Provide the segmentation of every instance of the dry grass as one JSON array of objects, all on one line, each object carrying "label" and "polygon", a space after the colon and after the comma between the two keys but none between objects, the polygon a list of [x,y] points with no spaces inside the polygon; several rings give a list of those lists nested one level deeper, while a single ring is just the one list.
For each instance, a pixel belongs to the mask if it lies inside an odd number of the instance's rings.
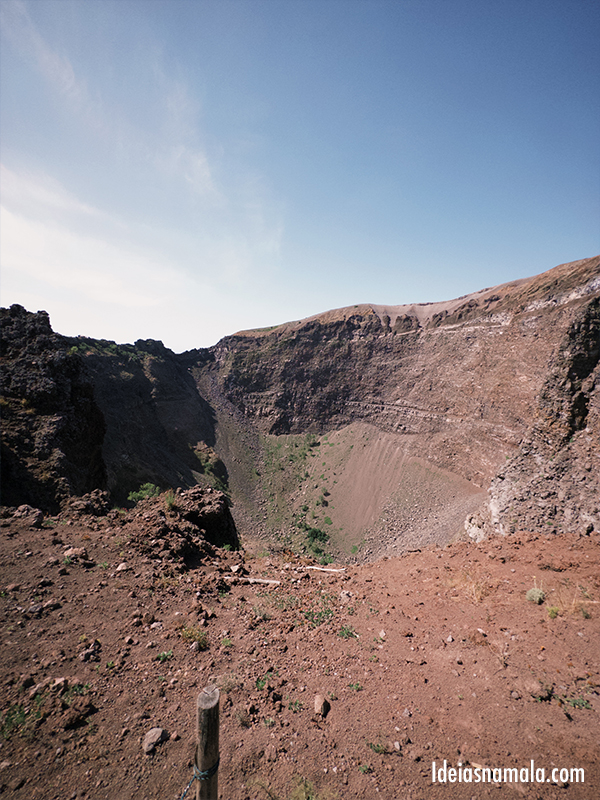
[{"label": "dry grass", "polygon": [[445,583],[448,588],[458,590],[462,592],[466,598],[475,604],[481,603],[484,598],[491,594],[495,587],[491,582],[489,577],[478,576],[465,570],[461,570],[458,574],[446,577]]},{"label": "dry grass", "polygon": [[546,596],[548,601],[548,605],[558,610],[555,616],[562,616],[578,614],[586,618],[591,617],[592,607],[600,602],[592,597],[590,590],[586,587],[582,585],[574,586],[568,578],[559,583],[557,587],[548,591]]},{"label": "dry grass", "polygon": [[240,679],[235,673],[229,673],[218,678],[217,683],[218,688],[223,692],[228,693],[232,692],[241,687],[243,682]]}]

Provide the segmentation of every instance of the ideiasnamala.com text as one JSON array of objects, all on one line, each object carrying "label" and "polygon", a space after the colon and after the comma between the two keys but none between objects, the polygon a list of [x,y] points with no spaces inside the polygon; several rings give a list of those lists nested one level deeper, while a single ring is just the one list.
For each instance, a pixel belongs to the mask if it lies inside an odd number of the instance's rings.
[{"label": "ideiasnamala.com text", "polygon": [[456,767],[450,767],[445,759],[442,766],[432,761],[432,783],[549,783],[562,784],[585,783],[585,774],[583,768],[561,768],[553,767],[547,770],[543,767],[536,767],[532,759],[527,767],[497,768],[487,767],[473,763],[464,765],[459,761]]}]

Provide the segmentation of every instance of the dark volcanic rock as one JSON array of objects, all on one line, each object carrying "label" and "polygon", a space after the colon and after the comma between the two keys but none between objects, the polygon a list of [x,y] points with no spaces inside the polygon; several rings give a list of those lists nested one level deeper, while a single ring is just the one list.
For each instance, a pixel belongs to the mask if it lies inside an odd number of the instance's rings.
[{"label": "dark volcanic rock", "polygon": [[68,341],[80,353],[92,378],[95,399],[106,421],[107,429],[103,444],[103,455],[107,473],[107,485],[114,502],[125,505],[129,494],[150,481],[162,489],[193,486],[198,482],[210,483],[208,478],[216,476],[225,488],[227,483],[227,471],[211,449],[215,442],[214,412],[198,391],[191,370],[192,364],[196,370],[207,357],[206,351],[192,351],[193,362],[188,354],[177,356],[160,342],[152,340],[139,340],[133,345],[79,337]]},{"label": "dark volcanic rock", "polygon": [[[147,498],[139,502],[124,522],[132,522],[132,540],[141,551],[149,555],[160,554],[161,558],[188,567],[196,566],[205,557],[213,554],[213,547],[228,547],[234,550],[240,548],[237,531],[224,494],[214,489],[197,486],[187,490],[180,490],[175,493],[166,493],[157,498]],[[143,536],[139,535],[140,521],[143,526]]]},{"label": "dark volcanic rock", "polygon": [[105,471],[101,450],[105,429],[103,417],[94,400],[92,385],[80,357],[70,352],[64,338],[53,333],[46,312],[30,313],[17,304],[1,311],[2,335],[0,354],[2,369],[2,504],[14,506],[26,503],[55,512],[65,499],[105,485]]}]

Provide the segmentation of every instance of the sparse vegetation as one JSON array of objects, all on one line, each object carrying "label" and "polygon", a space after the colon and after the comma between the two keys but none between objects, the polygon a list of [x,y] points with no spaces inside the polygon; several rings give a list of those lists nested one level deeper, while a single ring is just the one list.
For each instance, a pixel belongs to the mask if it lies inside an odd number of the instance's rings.
[{"label": "sparse vegetation", "polygon": [[133,491],[128,494],[128,500],[136,503],[143,499],[150,497],[157,497],[160,493],[160,488],[152,483],[148,482],[141,485],[137,491]]},{"label": "sparse vegetation", "polygon": [[333,619],[334,611],[331,606],[332,598],[326,594],[320,594],[317,606],[309,610],[304,612],[304,616],[312,627],[316,627]]},{"label": "sparse vegetation", "polygon": [[387,747],[383,744],[379,742],[375,743],[371,742],[367,742],[367,746],[374,752],[378,754],[387,754],[389,751]]},{"label": "sparse vegetation", "polygon": [[189,642],[197,642],[200,650],[206,650],[209,646],[209,641],[207,632],[199,626],[187,625],[182,629],[181,634],[183,639]]},{"label": "sparse vegetation", "polygon": [[273,676],[278,674],[276,670],[270,670],[261,678],[256,679],[256,688],[260,691],[264,690],[270,681]]},{"label": "sparse vegetation", "polygon": [[259,605],[253,606],[253,611],[257,620],[260,621],[268,621],[272,618],[270,612],[266,609]]},{"label": "sparse vegetation", "polygon": [[164,651],[160,653],[156,656],[156,660],[157,660],[161,663],[168,661],[172,658],[173,654],[173,650],[172,649],[168,651]]},{"label": "sparse vegetation", "polygon": [[175,496],[172,489],[167,492],[165,499],[165,504],[168,511],[172,511],[175,507]]},{"label": "sparse vegetation", "polygon": [[536,587],[532,587],[527,591],[526,595],[526,599],[530,602],[540,605],[544,602],[545,596],[545,592],[540,588]]},{"label": "sparse vegetation", "polygon": [[227,470],[223,462],[214,450],[203,442],[199,442],[193,450],[197,460],[197,471],[206,478],[209,485],[228,495],[229,491]]},{"label": "sparse vegetation", "polygon": [[0,736],[5,740],[9,740],[12,734],[21,729],[27,723],[29,714],[25,710],[21,704],[15,704],[8,708],[6,712],[0,717]]}]

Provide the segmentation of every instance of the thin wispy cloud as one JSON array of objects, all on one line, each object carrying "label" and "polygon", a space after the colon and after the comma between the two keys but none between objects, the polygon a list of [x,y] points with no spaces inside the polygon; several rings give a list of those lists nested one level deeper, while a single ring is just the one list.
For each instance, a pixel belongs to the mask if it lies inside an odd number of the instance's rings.
[{"label": "thin wispy cloud", "polygon": [[163,263],[158,259],[103,239],[78,233],[56,222],[42,222],[16,214],[2,206],[0,220],[3,233],[0,247],[3,269],[2,291],[12,293],[21,288],[48,286],[55,291],[78,295],[81,302],[91,302],[126,308],[156,307],[161,305],[165,287],[169,285],[169,273],[177,272],[170,265]]},{"label": "thin wispy cloud", "polygon": [[[82,130],[92,153],[98,143],[110,171],[119,165],[113,187],[108,181],[103,195],[90,199],[70,190],[54,175],[23,169],[23,159],[18,159],[19,168],[2,167],[2,244],[3,294],[11,301],[35,286],[38,294],[43,286],[52,297],[68,295],[74,304],[98,303],[106,308],[164,309],[167,302],[176,302],[172,288],[186,286],[205,297],[220,291],[236,291],[260,281],[260,276],[270,272],[279,255],[283,231],[279,212],[275,212],[263,179],[238,165],[232,170],[224,147],[214,141],[212,156],[203,142],[201,104],[181,75],[169,74],[159,46],[147,48],[146,65],[139,68],[152,78],[140,88],[136,114],[129,114],[127,106],[116,102],[94,73],[85,76],[83,64],[74,64],[68,52],[52,47],[36,27],[27,4],[19,0],[2,3],[3,34],[43,79],[56,103],[70,118],[70,130]],[[153,205],[144,197],[144,211],[126,204],[140,178],[148,186]],[[107,209],[118,206],[118,214]]]},{"label": "thin wispy cloud", "polygon": [[23,55],[27,56],[34,61],[42,75],[62,94],[73,100],[81,101],[85,97],[86,91],[84,84],[76,78],[74,70],[68,58],[52,49],[38,31],[32,21],[25,3],[20,0],[4,0],[0,7],[0,19],[4,35],[10,38]]},{"label": "thin wispy cloud", "polygon": [[0,164],[0,182],[2,201],[2,205],[14,213],[19,214],[31,219],[45,220],[52,217],[74,214],[82,218],[96,218],[100,216],[100,212],[91,206],[80,201],[73,195],[67,192],[57,180],[48,175],[17,173]]}]

